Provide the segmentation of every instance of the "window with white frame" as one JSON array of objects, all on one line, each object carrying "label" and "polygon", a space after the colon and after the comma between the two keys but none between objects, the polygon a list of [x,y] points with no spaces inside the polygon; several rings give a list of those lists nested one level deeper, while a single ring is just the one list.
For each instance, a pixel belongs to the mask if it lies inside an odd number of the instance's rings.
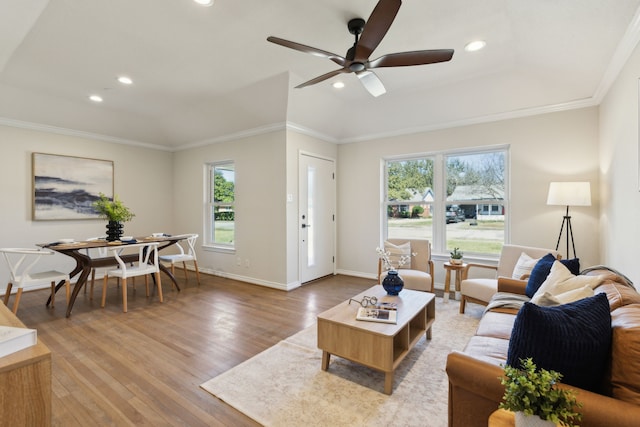
[{"label": "window with white frame", "polygon": [[233,249],[235,241],[235,166],[233,162],[222,162],[208,165],[207,169],[208,177],[208,218],[206,226],[207,232],[207,244],[211,246],[215,246]]},{"label": "window with white frame", "polygon": [[389,160],[385,161],[385,200],[384,205],[386,222],[383,226],[385,238],[423,238],[431,240],[435,253],[446,253],[457,247],[467,255],[498,255],[504,243],[507,220],[506,212],[508,204],[507,192],[508,164],[507,148],[462,152],[446,152],[423,156]]}]

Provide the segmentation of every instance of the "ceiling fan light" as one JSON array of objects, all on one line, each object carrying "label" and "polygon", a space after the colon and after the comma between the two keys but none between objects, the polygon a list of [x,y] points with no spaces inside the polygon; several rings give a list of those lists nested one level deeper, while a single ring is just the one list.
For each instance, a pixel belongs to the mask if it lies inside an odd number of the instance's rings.
[{"label": "ceiling fan light", "polygon": [[192,0],[196,3],[200,5],[208,7],[208,6],[212,6],[214,1],[212,0]]},{"label": "ceiling fan light", "polygon": [[466,52],[474,52],[482,49],[486,46],[486,42],[482,40],[478,40],[467,43],[464,48]]}]

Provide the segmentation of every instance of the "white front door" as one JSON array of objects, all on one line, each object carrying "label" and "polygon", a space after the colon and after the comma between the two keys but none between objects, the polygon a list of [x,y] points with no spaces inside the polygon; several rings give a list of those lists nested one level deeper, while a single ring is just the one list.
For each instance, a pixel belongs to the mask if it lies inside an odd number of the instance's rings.
[{"label": "white front door", "polygon": [[313,156],[306,154],[300,154],[299,171],[299,187],[300,195],[299,199],[300,253],[300,282],[304,283],[327,275],[334,274],[335,222],[335,164],[333,160]]}]

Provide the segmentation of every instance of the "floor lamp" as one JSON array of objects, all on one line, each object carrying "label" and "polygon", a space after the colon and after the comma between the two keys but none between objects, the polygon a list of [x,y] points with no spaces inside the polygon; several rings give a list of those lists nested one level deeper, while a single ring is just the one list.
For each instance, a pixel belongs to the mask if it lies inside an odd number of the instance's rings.
[{"label": "floor lamp", "polygon": [[571,217],[569,214],[569,206],[591,206],[590,182],[551,182],[549,188],[547,205],[559,205],[566,206],[566,213],[564,216],[556,246],[556,251],[559,247],[563,231],[566,224],[566,256],[570,259],[569,246],[570,239],[571,241],[574,257],[576,257],[575,245],[573,237],[571,222]]}]

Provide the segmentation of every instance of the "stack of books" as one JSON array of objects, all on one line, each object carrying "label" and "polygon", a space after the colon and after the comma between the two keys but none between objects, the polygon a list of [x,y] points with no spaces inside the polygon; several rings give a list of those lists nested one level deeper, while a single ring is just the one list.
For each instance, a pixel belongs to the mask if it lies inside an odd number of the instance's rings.
[{"label": "stack of books", "polygon": [[397,303],[382,302],[374,306],[360,307],[358,310],[356,317],[357,320],[397,324]]}]

